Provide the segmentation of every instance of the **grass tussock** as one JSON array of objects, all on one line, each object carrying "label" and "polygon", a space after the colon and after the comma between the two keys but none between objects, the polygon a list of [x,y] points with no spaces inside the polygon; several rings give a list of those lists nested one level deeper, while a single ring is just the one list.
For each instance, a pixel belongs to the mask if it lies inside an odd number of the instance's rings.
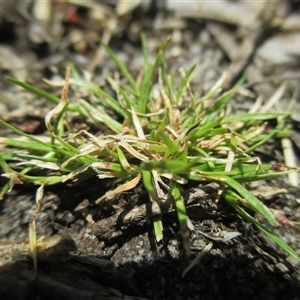
[{"label": "grass tussock", "polygon": [[[38,214],[44,187],[62,182],[87,179],[93,176],[98,176],[100,180],[104,178],[117,178],[122,182],[119,186],[98,199],[97,204],[106,197],[115,195],[131,189],[142,183],[149,195],[149,201],[159,203],[169,197],[173,198],[186,251],[189,254],[189,222],[182,196],[184,185],[191,181],[220,183],[219,197],[230,205],[244,218],[249,221],[291,255],[300,261],[300,257],[283,240],[268,229],[257,219],[251,215],[251,211],[261,215],[273,226],[279,225],[276,215],[256,197],[245,188],[242,183],[272,178],[294,171],[289,169],[261,163],[258,157],[253,156],[253,152],[271,137],[277,137],[285,135],[285,121],[289,114],[280,112],[252,113],[248,112],[236,115],[226,115],[226,107],[239,90],[243,80],[230,90],[222,93],[223,76],[205,96],[198,98],[191,89],[194,66],[185,72],[181,72],[181,82],[175,86],[174,79],[167,73],[163,53],[166,46],[164,44],[151,65],[148,60],[145,40],[143,39],[144,62],[142,76],[138,82],[108,46],[104,46],[119,69],[120,76],[126,79],[125,85],[114,78],[107,79],[113,91],[114,96],[91,82],[84,81],[73,67],[68,69],[61,99],[13,78],[7,78],[12,82],[56,104],[55,108],[47,114],[45,121],[49,134],[48,138],[43,139],[24,133],[0,119],[1,124],[18,134],[21,138],[3,138],[0,143],[16,148],[26,149],[26,152],[3,153],[0,157],[0,164],[11,184],[3,188],[2,195],[15,184],[30,182],[40,185],[36,195],[37,209]],[[76,113],[102,132],[99,136],[85,130],[73,132],[68,120],[68,112]],[[93,102],[81,99],[75,103],[68,101],[68,90],[69,84],[88,90],[92,95]],[[156,239],[160,241],[163,236],[162,226],[163,214],[158,214],[152,217]],[[35,252],[35,222],[33,217],[30,228],[33,254]],[[20,162],[21,171],[12,170],[6,162],[14,160]],[[279,120],[274,130],[266,130],[266,125],[269,120]],[[37,169],[42,171],[38,177],[34,175]]]}]

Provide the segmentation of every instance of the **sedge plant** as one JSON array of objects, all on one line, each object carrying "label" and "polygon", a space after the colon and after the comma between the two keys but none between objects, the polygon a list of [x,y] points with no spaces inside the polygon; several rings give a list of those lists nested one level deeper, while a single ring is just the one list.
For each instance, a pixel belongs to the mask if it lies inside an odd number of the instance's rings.
[{"label": "sedge plant", "polygon": [[[185,72],[181,72],[180,84],[175,84],[174,78],[168,74],[164,61],[164,53],[167,43],[162,46],[151,65],[149,61],[145,38],[142,39],[144,62],[139,82],[134,78],[126,67],[108,46],[104,45],[110,57],[115,63],[123,80],[121,85],[116,78],[107,78],[115,96],[93,83],[83,80],[74,67],[68,68],[61,99],[26,83],[8,76],[8,80],[48,100],[57,106],[47,114],[45,121],[50,136],[48,140],[28,135],[0,119],[2,125],[18,134],[21,138],[2,138],[1,143],[14,148],[27,149],[26,154],[22,152],[4,153],[0,155],[0,164],[6,177],[10,179],[9,186],[4,187],[1,196],[15,184],[29,182],[39,185],[36,196],[36,213],[30,224],[30,236],[32,251],[36,263],[36,248],[35,217],[40,209],[40,204],[45,186],[97,176],[100,180],[106,178],[117,178],[121,184],[98,199],[96,203],[101,202],[105,197],[115,195],[134,188],[141,183],[147,191],[151,202],[159,203],[168,196],[173,198],[185,250],[188,255],[190,250],[189,221],[182,195],[185,185],[190,182],[218,182],[221,187],[219,193],[220,201],[225,201],[230,205],[245,219],[250,222],[293,257],[300,261],[296,252],[271,230],[267,228],[255,216],[260,215],[272,226],[279,225],[275,214],[256,197],[244,187],[243,183],[253,181],[269,179],[296,171],[290,169],[262,163],[252,153],[268,139],[285,135],[285,121],[289,114],[281,112],[253,113],[248,112],[235,115],[226,115],[225,108],[240,88],[243,79],[230,90],[222,92],[223,76],[204,97],[197,98],[192,89],[192,78],[196,65]],[[97,136],[87,131],[73,132],[69,125],[68,115],[70,111],[81,116],[101,130],[102,134]],[[68,84],[88,90],[92,96],[91,100],[68,101]],[[157,241],[163,240],[163,213],[152,216],[154,230]],[[14,171],[7,163],[14,160],[21,161],[22,171]],[[277,120],[280,116],[280,121],[273,130],[266,130],[266,125],[269,120]],[[40,170],[38,177],[34,175],[36,169]],[[54,169],[55,175],[51,175]]]}]

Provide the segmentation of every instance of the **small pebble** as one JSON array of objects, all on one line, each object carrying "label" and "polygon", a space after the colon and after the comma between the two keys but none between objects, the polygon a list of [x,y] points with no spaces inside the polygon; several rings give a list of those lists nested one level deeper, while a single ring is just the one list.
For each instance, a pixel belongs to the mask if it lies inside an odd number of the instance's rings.
[{"label": "small pebble", "polygon": [[278,263],[275,267],[275,271],[277,271],[281,273],[285,273],[289,272],[289,269],[282,263]]}]

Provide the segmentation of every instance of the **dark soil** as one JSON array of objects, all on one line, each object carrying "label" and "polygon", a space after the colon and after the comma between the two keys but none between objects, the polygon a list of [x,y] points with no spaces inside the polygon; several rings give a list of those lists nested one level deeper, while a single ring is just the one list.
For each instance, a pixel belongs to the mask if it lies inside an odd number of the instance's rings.
[{"label": "dark soil", "polygon": [[[195,230],[191,233],[192,251],[190,258],[185,256],[176,216],[172,211],[163,215],[164,240],[156,243],[150,216],[141,215],[126,221],[131,210],[149,202],[146,191],[140,186],[111,200],[104,200],[99,206],[93,202],[116,184],[113,180],[90,179],[76,184],[68,183],[46,188],[41,211],[37,217],[37,236],[68,235],[76,242],[77,250],[67,258],[40,263],[37,278],[31,282],[32,266],[31,261],[13,262],[0,267],[0,299],[221,299],[300,299],[300,270],[298,262],[282,250],[239,216],[221,200],[215,204],[214,197],[217,188],[204,183],[200,186],[187,186],[187,196],[194,187],[205,195],[187,209]],[[121,17],[116,16],[113,5],[102,4],[101,8],[104,16],[97,18],[91,15],[93,8],[68,3],[52,2],[52,15],[48,25],[36,20],[31,6],[11,1],[5,13],[0,13],[0,110],[1,118],[30,134],[43,134],[45,130],[43,118],[53,105],[11,84],[4,77],[8,75],[26,81],[59,96],[62,87],[49,87],[41,79],[62,80],[67,63],[72,62],[81,72],[90,68],[93,81],[102,86],[107,86],[106,77],[116,72],[116,68],[107,55],[93,68],[91,64],[110,19],[116,18],[118,25],[108,43],[129,68],[133,75],[137,77],[141,68],[142,58],[139,33],[144,32],[148,40],[151,58],[170,34],[174,37],[166,53],[166,62],[171,73],[176,74],[180,66],[187,71],[195,62],[198,66],[193,86],[200,97],[209,90],[232,60],[219,45],[210,30],[211,21],[198,18],[175,18],[172,12],[166,12],[160,7],[138,7],[131,13]],[[28,224],[35,211],[35,198],[36,186],[24,184],[15,187],[0,203],[0,239],[12,242],[28,237]],[[283,211],[290,220],[300,220],[300,211],[299,207],[300,191],[298,187],[290,187],[285,177],[247,186],[255,192],[260,185],[281,191],[269,197],[258,194],[269,207]],[[280,143],[273,140],[256,153],[261,159],[269,162],[284,163]],[[248,67],[256,70],[263,80],[269,75],[294,71],[300,64],[264,67],[256,65],[253,57]],[[300,255],[299,235],[287,228],[281,227],[274,229]],[[211,251],[182,278],[183,271],[209,242],[213,243]],[[251,107],[254,102],[237,95],[229,109],[243,112]],[[275,92],[279,83],[275,79],[264,90],[261,86],[251,91],[266,100]],[[76,211],[76,207],[85,200],[89,202],[89,213],[97,223],[89,224],[84,213]],[[70,99],[89,98],[82,91],[70,86]],[[74,126],[95,130],[74,115]],[[235,35],[241,27],[217,23]],[[226,241],[222,239],[227,232],[239,232],[238,236]],[[293,93],[297,82],[289,83],[286,99]],[[13,135],[4,128],[0,128],[0,135],[4,137]],[[295,137],[298,132],[297,120],[291,121]],[[71,36],[77,33],[82,43],[72,40]],[[6,178],[0,177],[1,187],[7,182]],[[177,31],[181,33],[179,42],[175,42]],[[170,20],[176,23],[171,26],[165,24]],[[16,151],[2,147],[1,151]],[[267,31],[265,39],[270,38]],[[285,10],[290,13],[289,6]]]}]

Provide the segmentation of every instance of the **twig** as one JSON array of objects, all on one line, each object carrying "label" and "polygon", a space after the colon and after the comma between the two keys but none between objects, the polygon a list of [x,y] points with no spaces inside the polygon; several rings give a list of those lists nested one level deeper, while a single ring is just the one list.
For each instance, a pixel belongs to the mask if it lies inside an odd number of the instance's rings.
[{"label": "twig", "polygon": [[228,68],[228,75],[224,83],[223,88],[226,90],[230,89],[234,84],[241,76],[244,71],[248,65],[263,35],[266,31],[272,25],[272,21],[275,15],[278,6],[281,2],[275,3],[271,7],[268,2],[269,1],[265,1],[265,5],[263,6],[262,11],[257,15],[256,22],[250,30],[249,34],[245,36],[241,44],[241,47],[236,56],[231,63]]}]

